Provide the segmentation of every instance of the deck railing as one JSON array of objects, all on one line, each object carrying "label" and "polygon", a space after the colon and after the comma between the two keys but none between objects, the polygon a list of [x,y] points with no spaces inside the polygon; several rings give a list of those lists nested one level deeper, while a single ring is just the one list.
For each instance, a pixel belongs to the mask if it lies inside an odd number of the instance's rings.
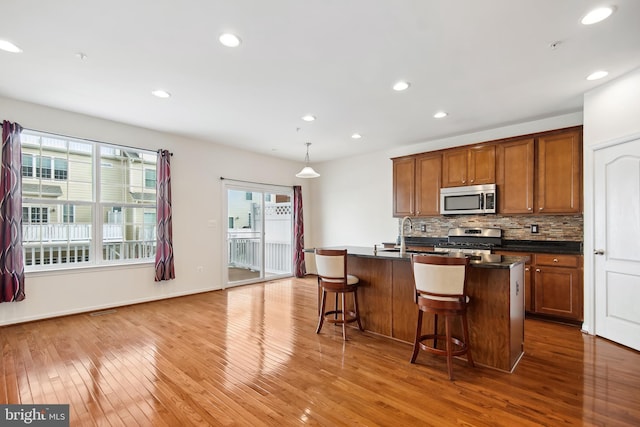
[{"label": "deck railing", "polygon": [[[260,248],[260,241],[259,237],[228,237],[228,262],[231,267],[245,268],[258,271],[261,269]],[[290,242],[271,242],[267,241],[265,244],[265,274],[286,274],[291,272],[292,258],[292,250]]]},{"label": "deck railing", "polygon": [[[23,224],[23,242],[25,266],[85,263],[93,260],[91,239],[92,237],[91,224]],[[148,259],[154,257],[156,248],[155,227],[144,226],[141,232],[141,239],[135,240],[125,240],[123,234],[123,228],[121,224],[103,224],[102,228],[103,234],[102,259],[106,261],[121,261],[133,259]]]}]

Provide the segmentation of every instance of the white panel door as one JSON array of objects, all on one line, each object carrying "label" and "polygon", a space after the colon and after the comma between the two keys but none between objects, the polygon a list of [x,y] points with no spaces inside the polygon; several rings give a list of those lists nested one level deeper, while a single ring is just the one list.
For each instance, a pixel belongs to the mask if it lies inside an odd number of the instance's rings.
[{"label": "white panel door", "polygon": [[595,237],[594,246],[596,324],[595,334],[640,351],[640,139],[596,150],[594,154],[595,166],[594,204],[595,208]]}]

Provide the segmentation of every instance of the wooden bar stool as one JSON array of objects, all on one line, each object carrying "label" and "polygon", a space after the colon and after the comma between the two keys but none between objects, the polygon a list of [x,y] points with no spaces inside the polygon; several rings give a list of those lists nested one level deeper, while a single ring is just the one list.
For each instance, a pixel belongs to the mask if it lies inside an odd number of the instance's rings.
[{"label": "wooden bar stool", "polygon": [[[320,332],[325,321],[330,323],[342,325],[343,339],[346,340],[346,324],[353,322],[357,322],[359,329],[364,332],[360,319],[358,306],[357,291],[359,283],[358,277],[347,274],[347,250],[315,249],[315,257],[318,279],[318,286],[322,289],[321,300],[319,311],[319,320],[316,333]],[[336,296],[334,310],[326,311],[326,300],[327,292],[334,292]],[[348,311],[346,307],[346,293],[352,293],[354,302],[354,311]],[[341,308],[338,307],[338,296],[341,296]]]},{"label": "wooden bar stool", "polygon": [[[467,306],[470,298],[466,295],[466,287],[469,265],[469,259],[465,257],[452,257],[433,255],[414,255],[411,260],[415,284],[416,298],[419,310],[417,326],[411,363],[415,362],[420,349],[439,355],[446,356],[449,378],[453,381],[453,372],[452,361],[453,357],[466,354],[469,366],[474,367],[470,346],[469,334],[467,318]],[[424,312],[434,314],[434,329],[433,334],[422,335],[421,329]],[[453,317],[458,317],[462,320],[463,340],[452,336],[452,327],[451,322]],[[439,314],[445,317],[445,335],[438,333],[438,318]],[[446,345],[444,349],[438,347],[438,340],[444,341]]]}]

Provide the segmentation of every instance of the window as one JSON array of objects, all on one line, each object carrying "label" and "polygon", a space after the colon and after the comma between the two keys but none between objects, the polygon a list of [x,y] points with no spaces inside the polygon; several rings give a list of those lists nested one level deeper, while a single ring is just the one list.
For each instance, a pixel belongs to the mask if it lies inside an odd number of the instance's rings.
[{"label": "window", "polygon": [[157,154],[153,152],[64,137],[24,129],[21,135],[23,188],[23,243],[26,270],[64,268],[76,265],[110,265],[153,260],[155,256],[156,216],[155,172]]},{"label": "window", "polygon": [[64,204],[63,207],[63,215],[62,222],[65,223],[74,223],[75,215],[75,210],[73,205]]},{"label": "window", "polygon": [[145,188],[155,188],[156,186],[156,170],[154,169],[145,169]]},{"label": "window", "polygon": [[22,157],[22,175],[28,177],[32,177],[33,175],[33,155],[27,154],[23,154]]},{"label": "window", "polygon": [[52,174],[51,157],[36,157],[36,178],[51,179]]},{"label": "window", "polygon": [[64,159],[55,158],[54,161],[54,179],[57,180],[66,180],[68,175],[67,171],[68,165],[67,161],[68,160]]},{"label": "window", "polygon": [[36,223],[49,223],[49,210],[45,207],[23,206],[22,211],[23,223],[29,223],[27,224]]},{"label": "window", "polygon": [[54,180],[66,180],[68,176],[68,159],[45,157],[29,154],[22,154],[22,176],[30,178],[35,176],[37,178],[48,179],[52,179],[52,172]]}]

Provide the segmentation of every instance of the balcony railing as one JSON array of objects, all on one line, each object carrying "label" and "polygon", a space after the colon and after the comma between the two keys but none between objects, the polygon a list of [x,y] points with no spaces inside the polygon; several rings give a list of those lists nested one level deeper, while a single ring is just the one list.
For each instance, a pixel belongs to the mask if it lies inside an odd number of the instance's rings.
[{"label": "balcony railing", "polygon": [[[228,237],[228,262],[230,267],[244,268],[259,271],[261,268],[261,260],[260,241],[259,237]],[[271,242],[267,241],[265,244],[265,274],[284,274],[291,273],[292,257],[292,248],[290,242]]]},{"label": "balcony railing", "polygon": [[[25,262],[25,266],[28,266],[85,263],[93,260],[91,241],[92,237],[91,224],[23,224],[23,243]],[[124,240],[122,224],[103,224],[102,259],[106,261],[122,261],[138,259],[151,259],[155,256],[156,246],[156,240],[155,226],[143,226],[137,234],[141,237],[137,240]]]},{"label": "balcony railing", "polygon": [[[87,241],[92,238],[92,224],[61,224],[47,223],[45,224],[23,224],[23,242],[48,242]],[[103,241],[122,241],[124,237],[121,224],[103,224]]]}]

